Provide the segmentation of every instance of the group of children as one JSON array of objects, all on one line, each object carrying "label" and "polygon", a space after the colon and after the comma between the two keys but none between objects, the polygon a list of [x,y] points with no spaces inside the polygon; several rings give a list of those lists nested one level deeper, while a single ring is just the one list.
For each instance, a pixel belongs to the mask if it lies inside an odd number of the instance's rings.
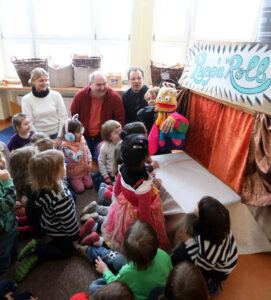
[{"label": "group of children", "polygon": [[[21,282],[34,266],[48,258],[67,258],[71,256],[75,248],[90,260],[103,276],[90,284],[90,293],[94,299],[113,299],[110,287],[119,286],[118,290],[121,294],[115,299],[182,299],[181,295],[190,294],[192,299],[207,299],[208,295],[219,291],[220,282],[225,280],[237,264],[237,248],[231,231],[228,211],[219,201],[208,196],[199,201],[191,227],[191,235],[181,232],[180,244],[169,257],[170,244],[167,235],[163,213],[163,204],[160,195],[161,181],[151,174],[156,165],[149,157],[147,131],[144,125],[138,122],[128,124],[122,129],[118,122],[111,120],[103,124],[102,129],[103,142],[98,159],[99,175],[92,179],[90,172],[92,168],[92,157],[83,135],[84,129],[77,115],[67,121],[63,129],[62,150],[56,150],[52,140],[31,131],[31,125],[27,116],[22,114],[18,114],[13,117],[15,133],[8,145],[9,150],[13,151],[8,159],[10,174],[7,170],[4,154],[0,151],[0,221],[0,273],[5,272],[9,266],[11,254],[15,249],[18,234],[44,234],[50,237],[50,241],[46,243],[33,238],[19,253],[18,260],[23,261],[15,271],[15,281]],[[68,188],[66,177],[73,191],[80,194],[95,185],[98,191],[98,203],[93,201],[81,212],[81,221],[85,222],[81,229],[76,218],[75,197]],[[71,299],[84,299],[86,295],[80,294]]]}]

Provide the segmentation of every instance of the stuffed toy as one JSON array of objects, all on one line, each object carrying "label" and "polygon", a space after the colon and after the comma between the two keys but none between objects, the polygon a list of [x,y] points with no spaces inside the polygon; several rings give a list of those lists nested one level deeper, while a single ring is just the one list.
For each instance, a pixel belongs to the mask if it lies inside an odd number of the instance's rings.
[{"label": "stuffed toy", "polygon": [[[159,153],[166,153],[172,150],[179,150],[184,149],[185,139],[185,133],[188,131],[189,123],[187,119],[175,111],[177,106],[177,91],[173,88],[164,87],[160,89],[158,96],[157,94],[155,111],[158,112],[158,117],[154,124],[148,137],[149,143],[149,153],[152,155],[159,151]],[[161,129],[164,122],[167,118],[171,118],[174,122],[174,127],[172,131],[169,130],[168,133],[163,133]]]}]

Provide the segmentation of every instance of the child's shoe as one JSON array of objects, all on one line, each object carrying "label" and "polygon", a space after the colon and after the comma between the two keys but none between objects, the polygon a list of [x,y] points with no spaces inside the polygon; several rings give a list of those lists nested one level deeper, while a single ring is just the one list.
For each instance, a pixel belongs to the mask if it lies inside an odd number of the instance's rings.
[{"label": "child's shoe", "polygon": [[34,254],[30,256],[16,269],[15,274],[15,281],[18,283],[22,281],[30,272],[37,263],[38,261],[38,256],[35,254]]},{"label": "child's shoe", "polygon": [[108,188],[102,187],[100,187],[98,193],[98,200],[97,200],[99,205],[105,205],[109,206],[111,204],[112,194],[112,190],[111,192]]},{"label": "child's shoe", "polygon": [[80,234],[79,239],[80,241],[83,237],[84,236],[89,234],[93,231],[95,224],[95,220],[93,218],[89,218],[86,222],[82,227],[80,231]]},{"label": "child's shoe", "polygon": [[216,296],[221,293],[221,288],[219,284],[220,283],[216,283],[210,278],[207,283],[208,293],[210,297],[212,297]]},{"label": "child's shoe", "polygon": [[18,260],[20,261],[25,257],[29,255],[34,253],[35,252],[36,244],[37,246],[37,241],[36,239],[32,239],[20,252],[18,256]]},{"label": "child's shoe", "polygon": [[81,215],[82,216],[87,213],[90,213],[95,212],[96,206],[97,206],[97,202],[95,201],[93,201],[90,203],[82,210]]},{"label": "child's shoe", "polygon": [[91,245],[96,242],[101,238],[99,236],[96,232],[92,232],[92,233],[84,237],[81,243],[81,245]]},{"label": "child's shoe", "polygon": [[94,212],[92,213],[87,213],[82,216],[80,220],[82,221],[80,222],[85,222],[91,218],[92,218],[96,221],[97,220],[99,216],[98,213]]},{"label": "child's shoe", "polygon": [[74,246],[75,248],[82,256],[87,257],[88,257],[87,254],[87,250],[89,246],[88,245],[84,245],[76,244]]},{"label": "child's shoe", "polygon": [[96,211],[100,216],[107,216],[108,213],[110,208],[109,206],[98,205],[97,204]]}]

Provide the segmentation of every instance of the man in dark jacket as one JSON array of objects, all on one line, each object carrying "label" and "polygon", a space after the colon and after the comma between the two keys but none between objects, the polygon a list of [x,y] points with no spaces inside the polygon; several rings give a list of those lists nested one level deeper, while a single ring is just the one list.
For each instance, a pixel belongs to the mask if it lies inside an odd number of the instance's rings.
[{"label": "man in dark jacket", "polygon": [[131,88],[124,92],[122,96],[122,101],[124,106],[125,114],[125,124],[133,122],[138,121],[137,114],[138,110],[148,105],[146,99],[145,101],[144,96],[148,88],[144,83],[144,74],[142,70],[138,67],[131,67],[128,71],[127,76],[128,74],[128,79],[129,83],[131,86]]}]

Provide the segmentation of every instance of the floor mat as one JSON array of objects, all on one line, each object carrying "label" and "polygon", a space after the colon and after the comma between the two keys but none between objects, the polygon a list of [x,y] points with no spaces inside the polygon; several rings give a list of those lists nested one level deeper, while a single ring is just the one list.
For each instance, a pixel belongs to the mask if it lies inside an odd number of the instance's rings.
[{"label": "floor mat", "polygon": [[11,126],[5,129],[0,131],[0,141],[5,142],[3,143],[8,144],[9,141],[11,137],[14,133],[14,131],[13,126]]}]

